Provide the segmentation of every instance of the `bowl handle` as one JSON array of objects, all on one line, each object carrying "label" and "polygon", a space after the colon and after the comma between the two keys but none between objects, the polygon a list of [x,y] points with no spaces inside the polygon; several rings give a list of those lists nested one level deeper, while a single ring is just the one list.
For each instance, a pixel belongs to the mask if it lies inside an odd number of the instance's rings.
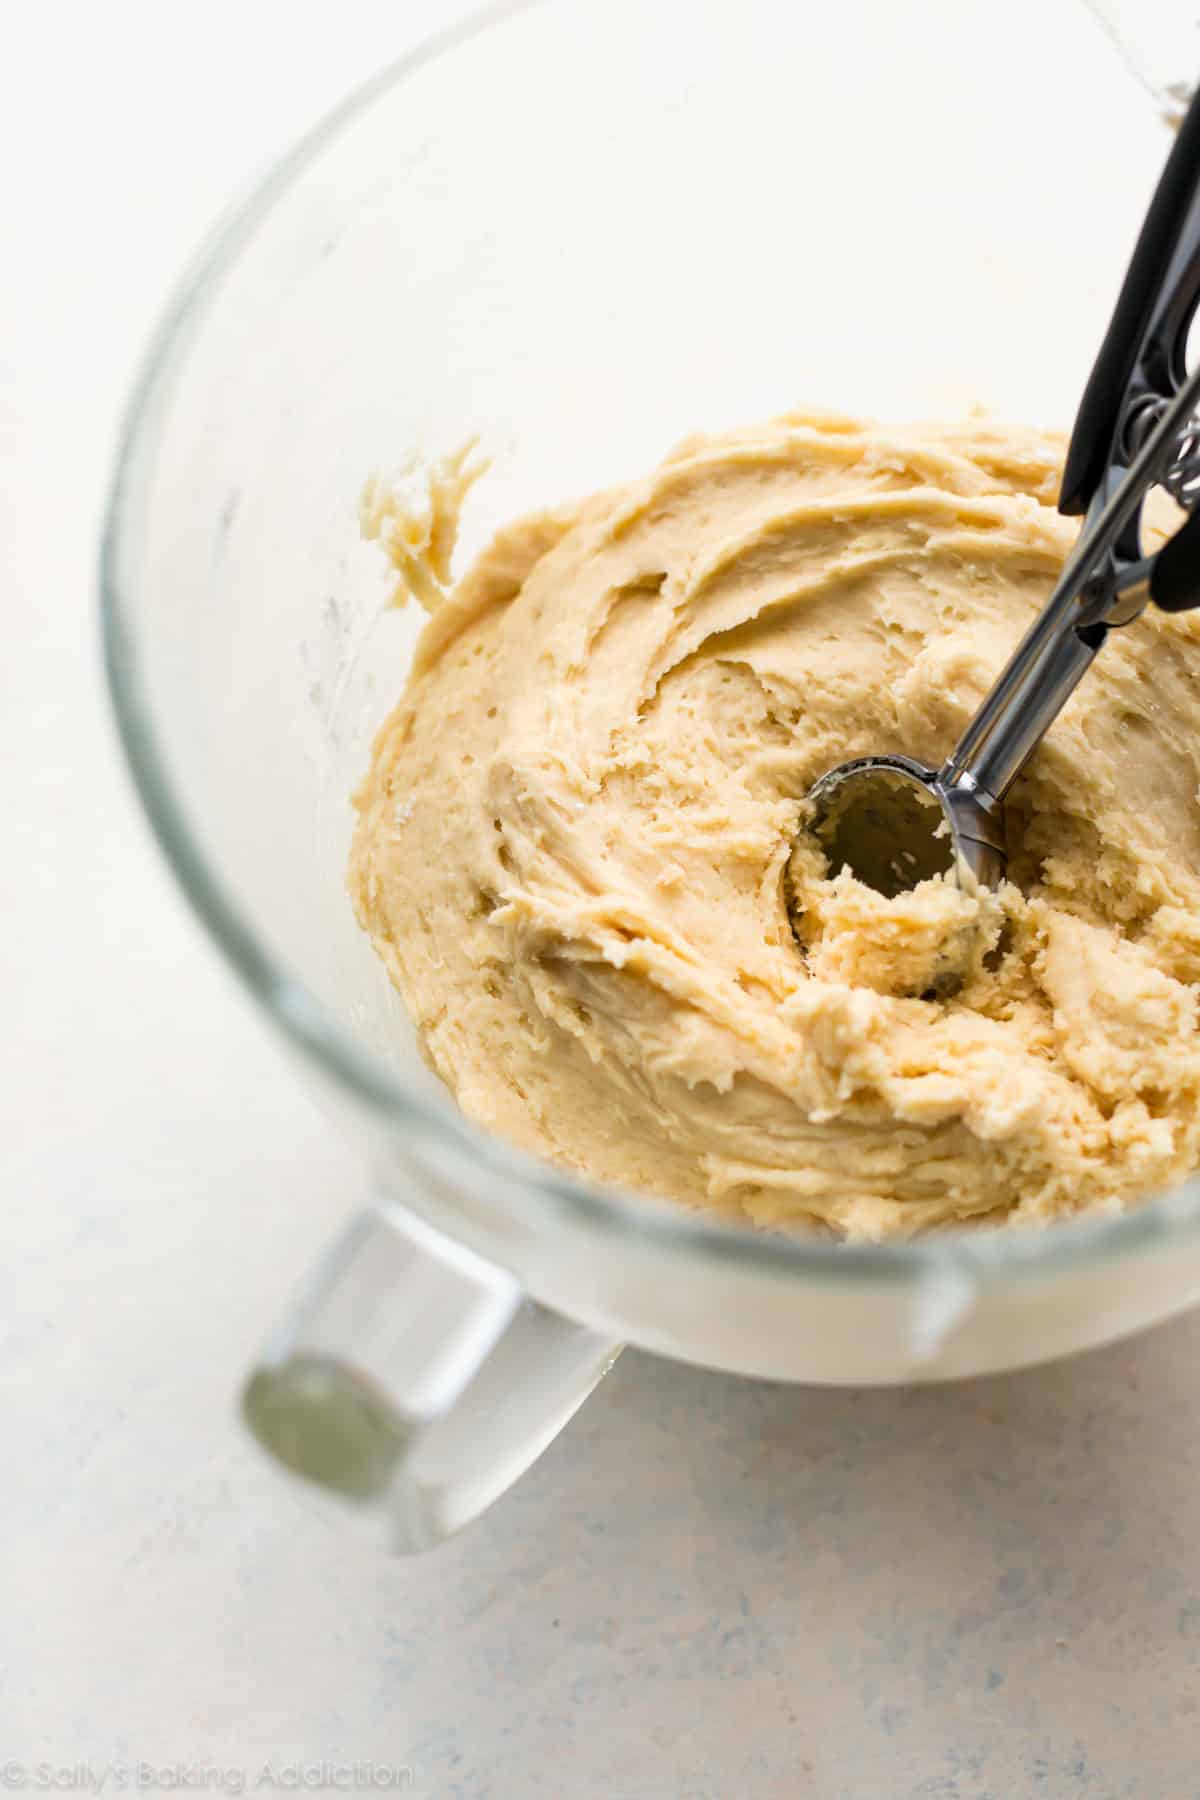
[{"label": "bowl handle", "polygon": [[615,1361],[620,1346],[526,1298],[512,1277],[385,1199],[355,1218],[324,1259],[284,1326],[270,1341],[242,1391],[242,1416],[260,1445],[323,1505],[396,1553],[429,1549],[483,1512],[540,1455]]}]

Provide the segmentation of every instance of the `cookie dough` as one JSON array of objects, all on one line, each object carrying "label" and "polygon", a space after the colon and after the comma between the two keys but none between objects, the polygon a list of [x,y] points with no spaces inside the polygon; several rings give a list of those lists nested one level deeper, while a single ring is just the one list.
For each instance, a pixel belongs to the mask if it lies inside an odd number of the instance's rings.
[{"label": "cookie dough", "polygon": [[[888,901],[804,848],[788,863],[808,786],[835,762],[892,750],[939,762],[1051,587],[1076,530],[1054,510],[1063,446],[1058,439],[984,422],[896,427],[821,415],[789,415],[754,428],[688,440],[646,477],[503,529],[458,585],[422,584],[434,600],[403,698],[379,734],[358,807],[349,881],[356,911],[413,1015],[425,1055],[472,1120],[582,1175],[784,1228],[821,1228],[856,1239],[888,1239],[966,1221],[1043,1221],[1087,1208],[1116,1209],[1188,1174],[1200,1159],[1200,621],[1153,613],[1112,637],[1012,795],[1010,887],[974,899],[939,881]],[[948,954],[966,969],[952,999],[926,997]]]}]

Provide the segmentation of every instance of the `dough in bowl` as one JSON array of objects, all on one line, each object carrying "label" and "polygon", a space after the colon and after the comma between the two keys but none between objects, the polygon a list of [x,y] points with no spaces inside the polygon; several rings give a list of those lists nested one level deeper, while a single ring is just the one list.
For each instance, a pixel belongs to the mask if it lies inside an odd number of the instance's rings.
[{"label": "dough in bowl", "polygon": [[[893,1238],[972,1220],[1039,1222],[1087,1208],[1116,1209],[1184,1176],[1200,1161],[1200,619],[1154,613],[1113,634],[1011,797],[1009,887],[974,898],[939,880],[887,901],[804,847],[788,865],[808,786],[829,767],[856,754],[899,752],[938,764],[1049,591],[1077,530],[1055,512],[1061,440],[984,421],[904,427],[797,413],[722,435],[689,439],[647,476],[503,529],[455,588],[420,582],[430,613],[404,694],[378,736],[358,805],[349,883],[359,917],[409,1007],[427,1058],[472,1120],[577,1173],[782,1228],[822,1228],[856,1240]],[[404,573],[416,540],[378,487],[366,515]],[[966,975],[952,999],[930,997],[948,960]],[[431,536],[442,577],[453,532],[443,519]]]}]

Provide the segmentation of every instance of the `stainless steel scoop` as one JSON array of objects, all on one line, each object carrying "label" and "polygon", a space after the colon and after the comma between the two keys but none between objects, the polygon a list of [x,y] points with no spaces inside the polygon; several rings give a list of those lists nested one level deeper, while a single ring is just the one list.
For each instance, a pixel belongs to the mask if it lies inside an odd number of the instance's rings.
[{"label": "stainless steel scoop", "polygon": [[[891,897],[933,874],[953,872],[966,885],[998,886],[1007,870],[1004,798],[1113,629],[1131,623],[1151,600],[1164,611],[1184,611],[1200,604],[1200,488],[1200,368],[1185,376],[1187,339],[1200,294],[1200,97],[1192,101],[1151,203],[1103,345],[1084,394],[1065,465],[1059,511],[1087,515],[1078,543],[1056,587],[945,763],[936,771],[899,754],[860,758],[834,768],[811,787],[806,823],[835,871],[843,867]],[[1180,530],[1152,557],[1142,554],[1140,520],[1144,496],[1158,484],[1190,514]]]}]

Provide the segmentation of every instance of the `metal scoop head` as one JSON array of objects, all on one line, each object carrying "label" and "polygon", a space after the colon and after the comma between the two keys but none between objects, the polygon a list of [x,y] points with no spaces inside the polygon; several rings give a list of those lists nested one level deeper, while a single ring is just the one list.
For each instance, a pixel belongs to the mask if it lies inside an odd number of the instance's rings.
[{"label": "metal scoop head", "polygon": [[968,787],[945,785],[941,775],[902,755],[860,758],[838,766],[820,779],[808,793],[809,831],[826,854],[831,875],[848,866],[853,875],[889,899],[934,876],[954,875],[963,886],[998,886],[1004,877],[1006,862],[1002,808],[988,805]]}]

